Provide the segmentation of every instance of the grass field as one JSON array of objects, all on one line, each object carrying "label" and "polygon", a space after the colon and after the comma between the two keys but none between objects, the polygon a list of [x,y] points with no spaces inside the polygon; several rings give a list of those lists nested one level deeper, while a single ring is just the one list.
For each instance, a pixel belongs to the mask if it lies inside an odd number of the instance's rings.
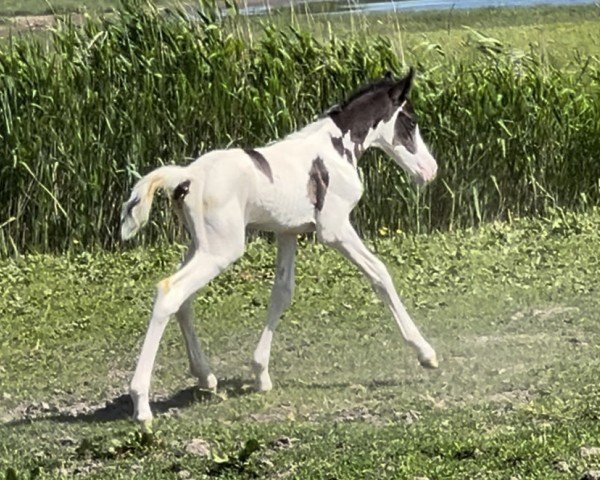
[{"label": "grass field", "polygon": [[[173,159],[172,144],[188,154],[196,144],[255,141],[257,136],[288,130],[326,95],[328,101],[337,94],[328,84],[301,102],[286,103],[288,84],[264,97],[251,93],[263,109],[230,108],[250,87],[219,90],[239,69],[228,65],[240,44],[214,36],[212,47],[216,86],[197,97],[198,65],[195,59],[179,63],[178,49],[193,54],[197,31],[173,29],[150,20],[117,24],[107,39],[88,24],[89,36],[76,37],[76,29],[62,32],[64,59],[45,69],[47,54],[28,43],[6,56],[2,71],[15,113],[7,124],[24,130],[2,157],[15,163],[3,183],[5,200],[19,206],[0,217],[1,256],[0,263],[0,479],[61,478],[127,479],[248,478],[341,479],[600,479],[600,255],[600,211],[592,196],[580,191],[582,214],[564,212],[555,200],[574,185],[593,182],[595,142],[594,86],[598,86],[600,7],[577,7],[338,17],[310,15],[296,20],[316,36],[333,39],[330,48],[316,48],[313,37],[277,32],[289,19],[286,13],[273,14],[262,31],[256,18],[237,25],[258,49],[258,32],[273,34],[255,54],[256,77],[277,85],[279,64],[287,72],[310,56],[312,82],[326,52],[339,79],[363,78],[359,66],[376,33],[389,38],[396,52],[422,72],[418,91],[424,106],[460,96],[458,108],[429,109],[423,114],[441,118],[440,139],[440,178],[424,191],[415,191],[397,172],[387,177],[375,162],[362,166],[364,175],[384,178],[394,188],[383,196],[373,181],[360,208],[362,218],[379,216],[385,208],[415,208],[410,215],[455,215],[473,215],[470,221],[444,224],[451,232],[422,235],[375,227],[371,245],[388,265],[408,309],[441,358],[439,370],[424,371],[402,341],[393,320],[356,270],[332,252],[305,239],[298,256],[296,296],[275,337],[270,371],[276,388],[267,394],[253,393],[249,362],[264,321],[275,260],[272,244],[261,238],[250,245],[244,258],[202,292],[195,304],[198,331],[220,383],[217,394],[199,391],[190,376],[178,326],[170,325],[161,345],[151,389],[155,433],[143,435],[129,419],[132,407],[126,394],[149,315],[156,282],[172,271],[184,248],[180,244],[110,253],[99,250],[98,232],[112,246],[120,201],[125,174],[118,161],[154,163]],[[513,218],[512,201],[520,209],[530,187],[546,205],[543,218],[489,224],[489,218]],[[505,66],[493,67],[496,58],[518,62],[523,51],[532,53],[531,77],[520,77],[525,94],[515,95]],[[8,0],[0,5],[0,17],[46,12],[47,3]],[[259,131],[225,123],[250,112],[256,127],[276,115],[283,122]],[[208,107],[204,95],[216,104],[208,123],[183,131]],[[346,44],[358,59],[349,69],[334,66]],[[71,205],[68,224],[38,234],[51,220],[62,219],[62,205]],[[459,78],[455,67],[469,72],[462,91],[457,82],[442,88],[437,78]],[[72,11],[93,2],[52,1],[57,11]],[[63,255],[18,254],[57,247]],[[156,45],[172,45],[172,56],[153,54]],[[258,53],[273,50],[273,63],[260,64]],[[555,191],[539,187],[556,176],[562,182]],[[486,49],[502,52],[485,63],[469,63],[487,55]],[[119,32],[146,32],[145,42]],[[3,19],[0,34],[12,29],[12,19]],[[452,195],[452,214],[439,207],[448,199]],[[115,2],[104,0],[89,8],[105,9]],[[459,144],[468,132],[480,142]],[[143,63],[141,70],[130,69],[130,58]],[[561,78],[550,64],[572,72]],[[177,103],[162,104],[175,91]],[[87,69],[91,58],[104,67]],[[478,229],[456,228],[466,224],[481,225]],[[69,96],[82,85],[83,96]],[[563,105],[560,113],[544,106]],[[158,145],[149,148],[144,134]],[[508,145],[506,159],[497,153]],[[5,141],[16,138],[9,128]],[[148,83],[137,91],[135,81]]]},{"label": "grass field", "polygon": [[[8,17],[18,15],[43,15],[57,13],[86,12],[102,12],[117,8],[121,5],[121,0],[4,0],[0,6],[0,16]],[[159,0],[157,4],[164,4],[169,3],[168,0]]]},{"label": "grass field", "polygon": [[[277,25],[297,24],[325,38],[332,31],[338,36],[370,36],[379,35],[390,38],[399,53],[407,56],[410,61],[418,60],[422,62],[430,55],[440,58],[462,58],[476,55],[476,49],[472,48],[477,37],[473,30],[497,41],[506,49],[512,49],[544,55],[549,61],[570,62],[580,55],[600,56],[600,45],[594,38],[600,26],[600,5],[550,7],[514,8],[388,13],[332,15],[320,12],[317,6],[295,7],[293,14],[284,8],[276,9],[267,17]],[[92,13],[118,7],[119,0],[85,1],[59,0],[47,4],[38,0],[24,1],[9,0],[0,4],[0,18],[4,18],[4,27],[0,26],[0,36],[10,31],[11,16],[87,11]],[[244,22],[251,35],[260,35],[258,26],[265,17],[250,17]],[[177,2],[162,0],[157,5],[176,4],[194,4],[194,2]],[[25,18],[17,23],[17,29],[29,26]]]},{"label": "grass field", "polygon": [[131,406],[125,395],[151,305],[154,284],[171,270],[182,249],[178,247],[111,254],[25,257],[0,263],[0,386],[0,475],[8,478],[209,478],[466,478],[571,479],[600,468],[599,326],[600,211],[585,215],[559,214],[547,220],[488,225],[477,230],[425,236],[401,235],[377,239],[372,246],[387,263],[411,313],[442,359],[438,371],[423,371],[402,342],[389,314],[353,268],[333,253],[307,241],[299,251],[297,296],[276,334],[271,369],[276,389],[267,394],[252,393],[249,359],[262,326],[272,274],[273,250],[263,239],[252,243],[244,259],[207,288],[196,302],[197,326],[221,384],[214,397],[194,389],[177,326],[169,326],[160,350],[152,387],[155,435],[141,435],[129,418]]},{"label": "grass field", "polygon": [[[322,15],[309,14],[294,16],[297,22],[324,36],[331,31],[340,36],[352,36],[361,35],[369,38],[379,35],[390,38],[397,51],[411,62],[426,62],[430,55],[439,62],[476,57],[478,51],[474,47],[479,34],[496,41],[506,50],[520,51],[544,56],[549,62],[569,63],[579,55],[600,55],[600,47],[595,39],[600,23],[600,5],[571,7],[496,8],[488,8],[469,10],[385,13],[380,14]],[[283,12],[272,16],[283,23],[289,23],[289,16]],[[250,18],[250,25],[256,20]]]}]

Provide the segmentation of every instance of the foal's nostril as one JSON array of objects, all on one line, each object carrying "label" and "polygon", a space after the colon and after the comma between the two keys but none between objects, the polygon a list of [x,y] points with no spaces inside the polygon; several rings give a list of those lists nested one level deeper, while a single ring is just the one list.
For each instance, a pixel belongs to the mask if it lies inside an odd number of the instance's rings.
[{"label": "foal's nostril", "polygon": [[426,181],[430,178],[432,173],[431,170],[422,164],[419,164],[417,167],[419,175]]},{"label": "foal's nostril", "polygon": [[428,164],[417,164],[416,172],[421,184],[427,183],[431,181],[436,177],[437,173],[437,163],[430,163]]}]

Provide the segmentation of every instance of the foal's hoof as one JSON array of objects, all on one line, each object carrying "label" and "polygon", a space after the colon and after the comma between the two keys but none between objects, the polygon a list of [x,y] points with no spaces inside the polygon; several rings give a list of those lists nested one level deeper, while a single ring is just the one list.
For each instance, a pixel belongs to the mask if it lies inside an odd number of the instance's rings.
[{"label": "foal's hoof", "polygon": [[266,383],[267,382],[256,383],[256,391],[259,392],[267,392],[272,390],[273,388],[272,384],[270,382]]},{"label": "foal's hoof", "polygon": [[152,424],[152,418],[149,419],[139,420],[138,420],[140,427],[141,432],[144,434],[151,434],[153,433]]},{"label": "foal's hoof", "polygon": [[434,355],[433,357],[425,358],[419,358],[419,362],[423,368],[437,368],[438,366],[437,357]]},{"label": "foal's hoof", "polygon": [[137,395],[132,394],[132,398],[134,402],[134,409],[132,419],[140,425],[141,431],[144,433],[152,433],[152,423],[153,417],[152,413],[148,404],[143,402],[137,403],[138,401]]},{"label": "foal's hoof", "polygon": [[422,367],[430,369],[434,369],[438,368],[438,362],[437,357],[434,352],[434,354],[426,357],[421,357],[420,356],[419,361]]},{"label": "foal's hoof", "polygon": [[255,386],[257,392],[266,392],[271,391],[273,387],[272,383],[268,374],[266,375],[264,374],[262,375],[256,379]]},{"label": "foal's hoof", "polygon": [[198,383],[200,389],[212,391],[211,392],[216,394],[218,382],[214,374],[210,373],[206,378],[207,379],[199,380]]}]

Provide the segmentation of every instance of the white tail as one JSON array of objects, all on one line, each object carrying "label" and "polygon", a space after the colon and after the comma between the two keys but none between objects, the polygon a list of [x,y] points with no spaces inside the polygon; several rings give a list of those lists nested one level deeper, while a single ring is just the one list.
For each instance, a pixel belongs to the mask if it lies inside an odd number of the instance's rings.
[{"label": "white tail", "polygon": [[188,179],[185,173],[185,167],[175,166],[163,166],[149,173],[137,182],[128,201],[123,204],[121,215],[121,236],[123,240],[127,240],[131,238],[147,223],[154,195],[157,189],[164,189],[170,191],[174,190],[177,186]]}]

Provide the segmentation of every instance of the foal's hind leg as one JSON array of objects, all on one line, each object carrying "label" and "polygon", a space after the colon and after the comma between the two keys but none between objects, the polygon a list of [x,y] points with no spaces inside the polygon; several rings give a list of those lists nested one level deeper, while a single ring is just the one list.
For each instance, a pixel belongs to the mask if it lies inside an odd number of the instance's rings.
[{"label": "foal's hind leg", "polygon": [[199,387],[215,391],[217,386],[217,378],[212,374],[209,363],[201,347],[193,327],[193,308],[192,306],[194,295],[193,293],[181,306],[176,315],[181,330],[183,335],[189,362],[191,374],[197,378]]},{"label": "foal's hind leg", "polygon": [[149,404],[149,389],[152,369],[160,340],[162,336],[170,315],[179,311],[183,303],[195,292],[224,270],[227,266],[241,256],[244,246],[244,230],[243,223],[231,215],[228,224],[221,226],[234,228],[223,228],[218,234],[213,230],[206,243],[211,247],[211,252],[203,251],[197,251],[188,262],[176,273],[158,284],[156,297],[151,318],[141,352],[130,387],[130,392],[134,405],[134,419],[147,423],[151,422],[152,416]]},{"label": "foal's hind leg", "polygon": [[256,379],[256,387],[258,391],[269,391],[272,387],[268,370],[272,337],[275,329],[285,309],[290,305],[294,288],[294,260],[297,246],[296,235],[282,235],[278,235],[278,247],[276,265],[276,273],[268,311],[268,319],[253,356],[253,368]]},{"label": "foal's hind leg", "polygon": [[[192,294],[181,306],[175,315],[178,321],[183,336],[190,367],[191,374],[197,378],[200,387],[211,390],[216,390],[217,385],[217,381],[215,377],[211,372],[209,363],[201,347],[193,326],[193,301],[195,294]],[[180,267],[181,268],[190,261],[193,256],[195,248],[195,243],[191,244]]]}]

